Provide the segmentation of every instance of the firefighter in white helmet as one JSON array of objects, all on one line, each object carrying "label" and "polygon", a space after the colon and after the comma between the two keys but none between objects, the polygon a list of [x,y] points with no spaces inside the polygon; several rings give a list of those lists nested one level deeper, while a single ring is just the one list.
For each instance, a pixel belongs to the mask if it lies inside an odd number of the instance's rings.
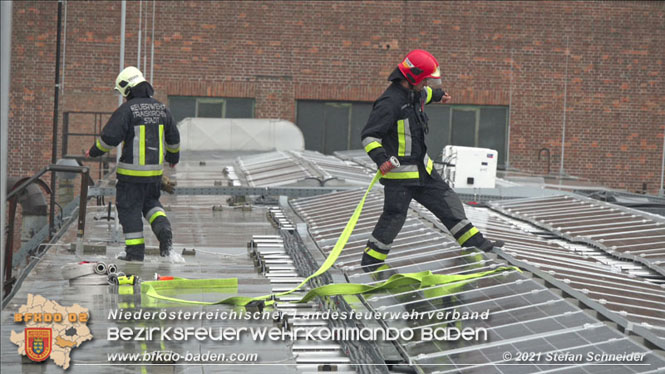
[{"label": "firefighter in white helmet", "polygon": [[179,162],[179,133],[173,118],[167,107],[152,97],[154,90],[137,67],[127,67],[116,77],[115,88],[127,100],[113,114],[102,130],[101,135],[85,155],[92,157],[100,156],[124,142],[120,159],[117,167],[116,204],[125,239],[125,251],[119,254],[118,259],[129,261],[143,261],[145,249],[142,217],[148,221],[160,244],[160,256],[171,257],[172,252],[172,229],[164,209],[159,201],[164,161],[173,166]]}]

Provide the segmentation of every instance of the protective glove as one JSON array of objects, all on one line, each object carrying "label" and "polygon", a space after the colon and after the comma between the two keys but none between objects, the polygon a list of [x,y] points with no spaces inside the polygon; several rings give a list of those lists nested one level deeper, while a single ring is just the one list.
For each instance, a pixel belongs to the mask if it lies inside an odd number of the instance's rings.
[{"label": "protective glove", "polygon": [[170,180],[167,176],[163,175],[162,177],[161,190],[162,190],[170,194],[174,194],[174,189],[177,183],[175,182],[170,181]]}]

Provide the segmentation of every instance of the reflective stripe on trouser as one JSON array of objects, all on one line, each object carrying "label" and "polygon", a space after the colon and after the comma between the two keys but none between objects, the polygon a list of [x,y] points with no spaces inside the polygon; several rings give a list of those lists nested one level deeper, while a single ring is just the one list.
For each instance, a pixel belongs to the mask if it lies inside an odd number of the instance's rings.
[{"label": "reflective stripe on trouser", "polygon": [[473,225],[468,219],[463,219],[449,230],[461,246],[463,245],[476,234],[480,231],[475,227]]},{"label": "reflective stripe on trouser", "polygon": [[[153,231],[157,234],[166,229],[170,230],[170,224],[159,201],[160,194],[160,183],[132,183],[119,180],[116,186],[116,204],[118,212],[118,217],[123,228],[123,232],[127,234],[132,233],[141,233],[141,238],[143,238],[143,216],[148,220],[153,219],[151,223]],[[144,254],[144,243],[138,244],[128,245],[126,251],[129,256],[142,259]]]},{"label": "reflective stripe on trouser", "polygon": [[372,235],[371,235],[368,241],[364,252],[368,255],[379,261],[383,261],[386,259],[391,248],[391,245],[383,243]]},{"label": "reflective stripe on trouser", "polygon": [[415,199],[436,216],[450,232],[455,231],[453,235],[460,245],[469,246],[478,246],[484,242],[483,236],[466,217],[461,201],[457,195],[440,177],[437,172],[433,170],[431,178],[427,178],[423,186],[412,186],[389,184],[384,185],[385,200],[383,212],[378,221],[371,235],[385,245],[390,245],[398,234],[405,221],[411,199]]},{"label": "reflective stripe on trouser", "polygon": [[124,233],[125,241],[126,246],[131,246],[140,245],[145,243],[143,235],[143,231],[139,232]]},{"label": "reflective stripe on trouser", "polygon": [[149,191],[146,195],[143,212],[146,220],[150,223],[152,231],[161,242],[162,231],[166,230],[171,231],[171,226],[166,214],[166,213],[158,199],[159,195],[152,194],[153,191]]},{"label": "reflective stripe on trouser", "polygon": [[455,237],[459,244],[463,245],[468,242],[468,240],[472,238],[475,235],[479,233],[479,231],[476,227],[472,226],[467,230],[465,232],[464,230],[463,234],[458,237]]},{"label": "reflective stripe on trouser", "polygon": [[371,234],[368,240],[368,246],[369,246],[378,250],[384,251],[388,251],[392,248],[390,244],[386,244],[382,242],[376,238],[372,235]]},{"label": "reflective stripe on trouser", "polygon": [[144,258],[145,244],[145,243],[142,231],[138,232],[124,232],[125,242],[125,251],[127,255],[131,258],[138,259],[142,260]]},{"label": "reflective stripe on trouser", "polygon": [[364,253],[377,260],[381,261],[385,261],[388,256],[388,251],[383,251],[371,248],[372,247],[367,246],[364,251]]},{"label": "reflective stripe on trouser", "polygon": [[123,228],[123,232],[126,236],[126,252],[129,257],[142,260],[144,257],[144,251],[143,224],[141,210],[143,203],[144,187],[134,183],[127,183],[119,180],[116,186],[116,205],[118,212],[119,221]]},{"label": "reflective stripe on trouser", "polygon": [[149,223],[152,224],[158,217],[163,216],[161,217],[166,217],[166,215],[165,211],[160,205],[154,207],[149,209],[145,214],[144,216]]},{"label": "reflective stripe on trouser", "polygon": [[452,235],[456,235],[460,233],[467,225],[471,224],[471,222],[467,219],[463,219],[457,224],[451,228],[449,230]]},{"label": "reflective stripe on trouser", "polygon": [[[151,229],[161,243],[167,237],[171,240],[172,236],[170,223],[163,208],[159,205],[149,210],[145,215],[146,219],[148,220],[151,225]],[[160,203],[157,200],[156,203]]]}]

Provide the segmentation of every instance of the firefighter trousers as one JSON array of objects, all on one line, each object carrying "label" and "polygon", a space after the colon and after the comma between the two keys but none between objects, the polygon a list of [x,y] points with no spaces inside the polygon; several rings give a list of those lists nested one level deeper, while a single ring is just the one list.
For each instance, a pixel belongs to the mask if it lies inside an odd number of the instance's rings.
[{"label": "firefighter trousers", "polygon": [[141,183],[134,183],[118,180],[116,187],[116,203],[119,221],[122,226],[125,240],[126,252],[129,257],[136,260],[143,260],[145,249],[145,242],[143,234],[143,217],[150,223],[152,230],[160,242],[166,237],[171,238],[171,226],[164,209],[159,201],[161,182]]},{"label": "firefighter trousers", "polygon": [[365,252],[377,260],[381,261],[385,259],[393,241],[400,231],[405,222],[409,205],[412,199],[416,200],[436,216],[451,233],[461,246],[480,246],[486,240],[476,227],[467,218],[462,204],[457,194],[434,172],[432,177],[428,177],[424,185],[413,185],[385,184],[384,189],[385,198],[383,211],[368,241]]}]

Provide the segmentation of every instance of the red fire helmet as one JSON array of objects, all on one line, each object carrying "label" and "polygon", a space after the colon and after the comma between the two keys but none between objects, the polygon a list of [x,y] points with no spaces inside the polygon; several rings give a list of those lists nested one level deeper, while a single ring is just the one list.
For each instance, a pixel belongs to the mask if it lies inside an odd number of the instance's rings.
[{"label": "red fire helmet", "polygon": [[404,60],[398,65],[398,67],[407,80],[413,85],[417,85],[425,79],[431,79],[438,80],[439,85],[440,83],[441,77],[439,65],[436,59],[428,51],[417,49],[408,53]]}]

